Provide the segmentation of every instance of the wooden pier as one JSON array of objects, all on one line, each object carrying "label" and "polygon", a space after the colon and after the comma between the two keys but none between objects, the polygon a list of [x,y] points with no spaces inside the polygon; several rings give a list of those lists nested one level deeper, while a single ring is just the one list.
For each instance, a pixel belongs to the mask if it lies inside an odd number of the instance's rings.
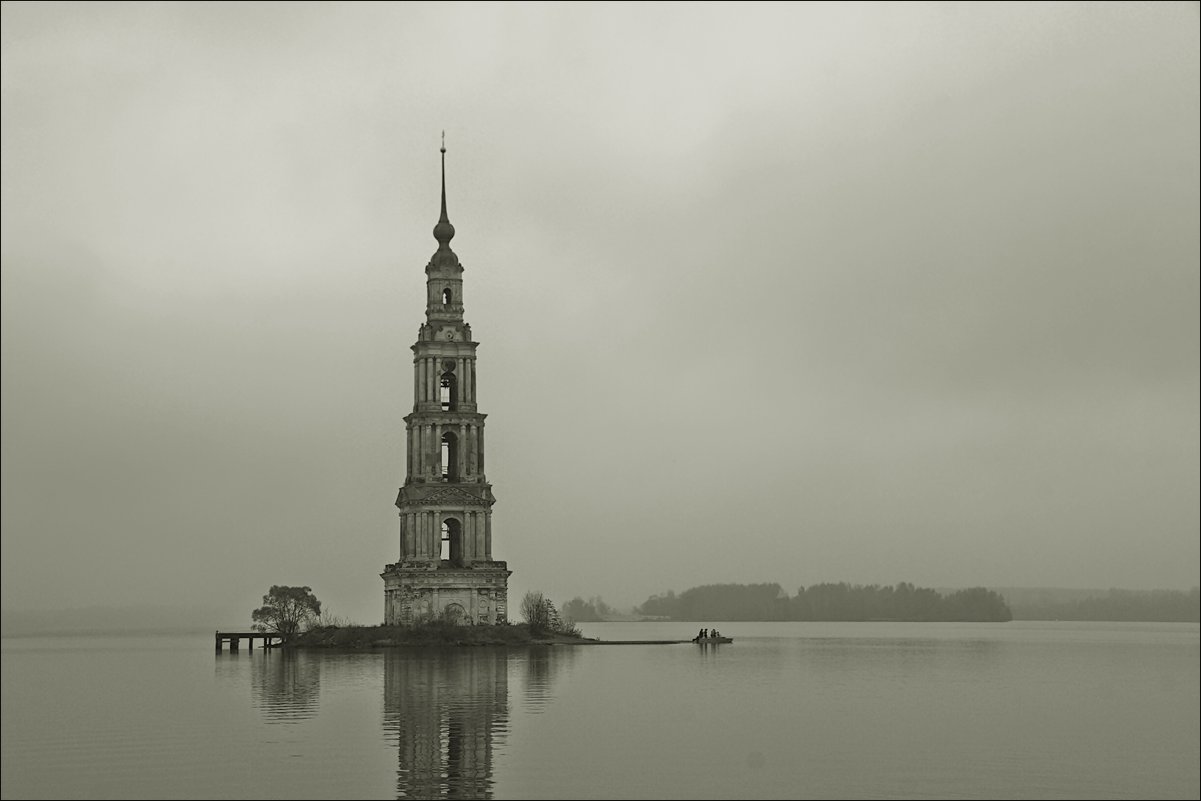
[{"label": "wooden pier", "polygon": [[253,650],[255,639],[263,640],[262,648],[270,648],[282,643],[283,639],[282,635],[275,633],[253,632],[223,632],[218,630],[215,634],[215,652],[222,653],[224,643],[229,642],[229,651],[233,653],[239,651],[240,641],[244,639],[248,641],[248,650]]}]

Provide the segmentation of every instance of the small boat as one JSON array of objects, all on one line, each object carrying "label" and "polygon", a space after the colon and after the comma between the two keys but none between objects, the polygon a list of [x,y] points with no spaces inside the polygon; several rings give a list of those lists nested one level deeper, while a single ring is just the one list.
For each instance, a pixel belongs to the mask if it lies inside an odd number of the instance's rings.
[{"label": "small boat", "polygon": [[693,638],[693,642],[700,644],[721,643],[732,643],[732,638],[724,636],[715,637]]}]

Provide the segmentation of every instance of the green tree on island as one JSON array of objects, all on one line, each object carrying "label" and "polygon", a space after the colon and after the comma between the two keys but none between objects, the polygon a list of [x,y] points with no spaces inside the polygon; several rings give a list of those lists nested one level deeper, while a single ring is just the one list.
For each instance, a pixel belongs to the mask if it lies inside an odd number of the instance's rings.
[{"label": "green tree on island", "polygon": [[278,633],[286,640],[298,632],[305,625],[317,619],[321,613],[321,603],[313,594],[309,586],[298,587],[273,585],[267,594],[263,596],[263,606],[255,610],[251,614],[254,629],[261,631]]}]

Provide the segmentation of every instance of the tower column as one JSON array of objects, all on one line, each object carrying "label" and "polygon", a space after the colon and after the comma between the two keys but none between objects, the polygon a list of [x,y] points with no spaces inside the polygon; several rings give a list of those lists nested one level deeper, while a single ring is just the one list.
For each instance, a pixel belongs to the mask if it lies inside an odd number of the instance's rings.
[{"label": "tower column", "polygon": [[431,478],[435,480],[439,479],[439,464],[440,458],[438,436],[439,436],[438,427],[435,423],[428,426],[428,448],[426,452],[427,463],[427,471]]},{"label": "tower column", "polygon": [[410,431],[412,446],[412,451],[410,455],[411,471],[415,481],[421,476],[420,455],[422,441],[421,434],[421,428],[415,421],[411,426]]},{"label": "tower column", "polygon": [[436,474],[437,462],[435,454],[436,447],[435,442],[435,425],[429,424],[425,427],[426,445],[424,452],[425,466],[425,472],[427,476],[433,478]]},{"label": "tower column", "polygon": [[472,473],[470,460],[471,446],[471,437],[472,427],[470,423],[465,423],[460,426],[462,432],[461,445],[459,460],[460,468],[463,480],[468,480],[472,477]]},{"label": "tower column", "polygon": [[422,424],[418,431],[417,455],[418,465],[418,475],[423,478],[427,476],[426,455],[428,448],[428,425]]},{"label": "tower column", "polygon": [[474,480],[475,475],[474,454],[474,438],[475,426],[469,423],[465,426],[466,438],[464,452],[464,466],[465,476]]},{"label": "tower column", "polygon": [[466,402],[471,400],[471,397],[467,395],[467,363],[466,359],[455,359],[455,374],[459,379],[455,383],[455,391],[460,395],[454,400],[458,402],[460,409]]},{"label": "tower column", "polygon": [[416,429],[416,458],[417,464],[416,471],[418,476],[425,477],[425,458],[424,456],[427,446],[426,430],[427,426],[423,424]]},{"label": "tower column", "polygon": [[467,424],[459,424],[458,429],[458,452],[457,465],[459,476],[456,476],[456,481],[466,477],[467,473],[466,458],[466,452],[468,447],[467,438]]},{"label": "tower column", "polygon": [[464,510],[463,515],[462,536],[463,540],[462,545],[465,562],[469,563],[474,560],[475,552],[473,540],[473,513],[469,510]]}]

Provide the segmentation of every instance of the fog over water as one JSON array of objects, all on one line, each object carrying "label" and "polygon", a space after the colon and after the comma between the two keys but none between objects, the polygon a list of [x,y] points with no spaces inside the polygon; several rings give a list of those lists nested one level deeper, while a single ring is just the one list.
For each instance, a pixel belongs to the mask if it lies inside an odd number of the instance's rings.
[{"label": "fog over water", "polygon": [[1199,24],[1197,3],[681,4],[3,4],[2,12],[2,599],[4,609],[167,603],[216,609],[223,625],[244,621],[271,584],[308,584],[333,613],[369,624],[382,620],[382,567],[399,555],[395,492],[404,479],[404,420],[413,403],[411,345],[424,318],[424,266],[436,247],[440,133],[446,130],[448,203],[478,357],[479,409],[487,414],[487,474],[495,489],[493,555],[509,562],[511,604],[529,589],[629,606],[654,593],[717,582],[779,582],[788,593],[817,582],[1186,589],[1199,583]]}]

